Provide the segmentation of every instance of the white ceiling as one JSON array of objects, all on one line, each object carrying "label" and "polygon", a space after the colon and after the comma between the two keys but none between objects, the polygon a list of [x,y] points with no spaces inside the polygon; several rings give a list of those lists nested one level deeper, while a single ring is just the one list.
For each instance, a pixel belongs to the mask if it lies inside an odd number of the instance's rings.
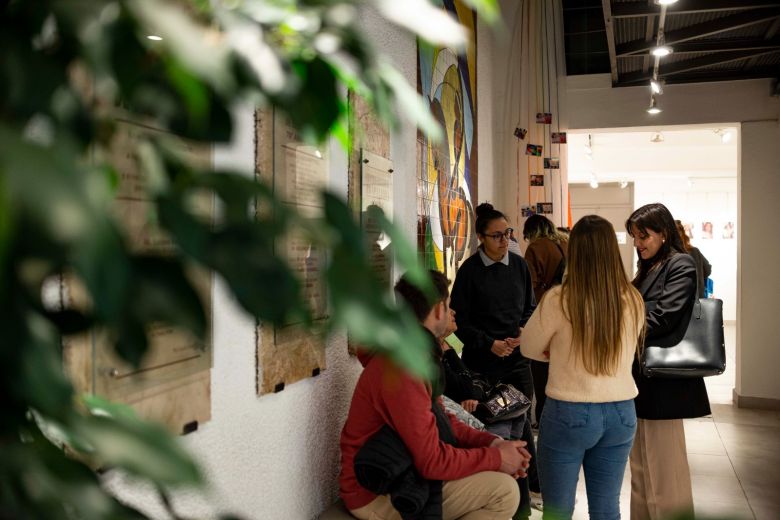
[{"label": "white ceiling", "polygon": [[[610,182],[648,180],[685,180],[695,178],[737,178],[737,129],[732,127],[715,128],[631,130],[568,134],[568,174],[570,183],[589,182],[594,174],[599,182]],[[715,129],[731,132],[731,140],[724,144],[719,135],[715,133]],[[657,143],[651,142],[653,135],[660,131],[665,141]],[[590,134],[593,153],[591,160],[585,150]]]}]

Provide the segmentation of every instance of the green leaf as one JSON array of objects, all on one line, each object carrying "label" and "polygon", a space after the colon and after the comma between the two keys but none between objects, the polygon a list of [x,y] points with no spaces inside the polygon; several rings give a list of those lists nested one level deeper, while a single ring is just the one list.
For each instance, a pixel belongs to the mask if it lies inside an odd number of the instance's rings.
[{"label": "green leaf", "polygon": [[133,415],[126,406],[115,404],[95,396],[89,396],[83,401],[92,415],[75,422],[72,428],[92,446],[92,454],[99,457],[101,462],[107,466],[121,468],[134,475],[148,479],[159,485],[189,484],[198,485],[202,484],[202,477],[196,465],[177,441],[161,426],[142,421]]},{"label": "green leaf", "polygon": [[65,457],[61,449],[54,446],[37,431],[31,430],[25,433],[25,442],[16,441],[4,444],[0,449],[0,499],[5,517],[12,518],[77,518],[88,520],[112,518],[119,520],[147,518],[137,511],[120,503],[103,489],[96,475],[81,463]]},{"label": "green leaf", "polygon": [[374,220],[389,237],[393,247],[394,254],[404,271],[404,275],[415,285],[425,292],[432,301],[436,301],[437,297],[429,276],[428,271],[423,264],[419,261],[419,257],[414,247],[405,238],[401,230],[388,220],[381,208],[377,206],[370,206],[368,209],[368,218]]},{"label": "green leaf", "polygon": [[[428,378],[434,373],[430,358],[430,341],[413,314],[403,306],[395,305],[389,293],[389,288],[383,286],[369,262],[366,242],[363,233],[345,203],[335,195],[324,193],[325,218],[334,233],[332,259],[326,273],[333,310],[331,319],[333,327],[345,327],[355,341],[364,346],[385,352],[400,365],[419,377]],[[381,212],[372,215],[384,218]],[[383,224],[389,225],[385,218]]]},{"label": "green leaf", "polygon": [[179,259],[147,256],[141,256],[133,258],[133,281],[132,310],[142,324],[160,321],[191,332],[196,338],[204,337],[207,331],[206,315],[199,296],[185,272],[184,266]]},{"label": "green leaf", "polygon": [[500,14],[500,9],[497,0],[463,0],[464,3],[475,10],[480,18],[484,20],[487,23],[493,25],[497,22]]}]

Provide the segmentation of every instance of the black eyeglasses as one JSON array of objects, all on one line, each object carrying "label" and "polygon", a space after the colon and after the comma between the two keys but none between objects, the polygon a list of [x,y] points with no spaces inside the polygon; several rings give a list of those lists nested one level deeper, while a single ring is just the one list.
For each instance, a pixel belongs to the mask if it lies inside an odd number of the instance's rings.
[{"label": "black eyeglasses", "polygon": [[502,239],[509,240],[510,237],[513,232],[513,228],[507,228],[505,232],[501,233],[487,234],[483,236],[489,237],[498,242]]}]

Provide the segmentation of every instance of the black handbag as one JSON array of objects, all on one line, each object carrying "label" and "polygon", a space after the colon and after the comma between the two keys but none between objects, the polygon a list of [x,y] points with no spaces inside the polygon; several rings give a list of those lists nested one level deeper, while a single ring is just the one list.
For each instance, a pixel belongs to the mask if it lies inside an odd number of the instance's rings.
[{"label": "black handbag", "polygon": [[[726,367],[726,361],[722,309],[723,300],[699,298],[694,305],[690,321],[684,330],[681,325],[675,333],[645,344],[640,360],[642,374],[648,377],[671,378],[684,378],[703,377],[722,374]],[[651,311],[655,302],[646,302],[647,309]]]},{"label": "black handbag", "polygon": [[484,423],[489,424],[505,420],[517,418],[527,412],[531,406],[531,402],[525,395],[510,384],[498,383],[491,388],[487,393],[488,397],[484,400],[478,403],[474,415]]}]

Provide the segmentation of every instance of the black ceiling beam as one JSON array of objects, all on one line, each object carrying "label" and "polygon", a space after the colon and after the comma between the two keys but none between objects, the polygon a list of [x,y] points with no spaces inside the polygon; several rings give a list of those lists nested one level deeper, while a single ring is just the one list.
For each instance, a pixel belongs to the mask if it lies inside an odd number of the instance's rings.
[{"label": "black ceiling beam", "polygon": [[[741,28],[774,19],[780,16],[780,8],[772,8],[770,9],[754,9],[730,16],[693,25],[665,33],[665,44],[674,46],[675,44]],[[641,53],[649,50],[654,46],[654,42],[648,42],[643,39],[638,39],[616,46],[616,55],[620,56]],[[602,0],[608,4],[610,0]]]},{"label": "black ceiling beam", "polygon": [[[757,79],[774,78],[780,76],[780,67],[766,67],[748,72],[739,70],[721,71],[701,71],[671,76],[665,80],[666,85],[674,84],[697,83],[723,81],[731,81]],[[641,85],[635,82],[628,83],[620,81],[615,87],[635,87]]]},{"label": "black ceiling beam", "polygon": [[[698,58],[691,59],[659,66],[659,78],[666,80],[669,77],[677,74],[688,73],[700,69],[732,62],[736,62],[763,55],[779,52],[777,49],[763,49],[759,50],[740,51],[725,53],[719,53]],[[651,75],[641,71],[621,74],[620,83],[639,83],[651,80]]]},{"label": "black ceiling beam", "polygon": [[[674,45],[674,55],[689,53],[712,52],[723,52],[749,50],[755,50],[780,48],[780,37],[767,40],[761,39],[750,39],[728,40],[690,41]],[[638,56],[634,54],[632,55],[623,55],[617,57],[619,58],[630,58]],[[643,56],[651,55],[648,53]]]},{"label": "black ceiling beam", "polygon": [[606,34],[609,55],[611,76],[613,86],[618,80],[618,75],[615,40],[614,33],[613,20],[611,14],[611,0],[602,0],[602,5]]},{"label": "black ceiling beam", "polygon": [[[674,4],[667,6],[667,15],[698,13],[760,8],[765,7],[780,7],[780,3],[776,0],[681,0]],[[660,7],[645,3],[619,3],[612,7],[612,18],[625,18],[660,15]]]}]

